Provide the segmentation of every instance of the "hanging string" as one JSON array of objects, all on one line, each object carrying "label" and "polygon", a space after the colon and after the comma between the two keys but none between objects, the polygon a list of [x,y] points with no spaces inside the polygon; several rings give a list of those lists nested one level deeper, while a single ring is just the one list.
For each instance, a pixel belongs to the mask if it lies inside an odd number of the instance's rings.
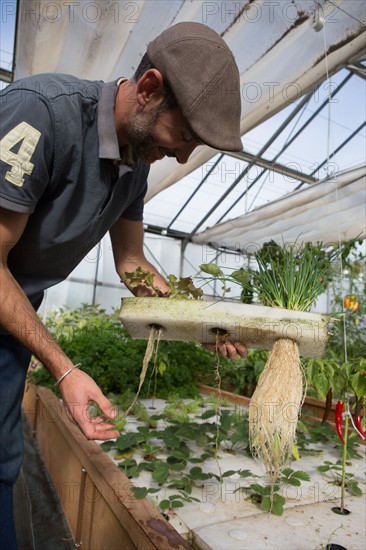
[{"label": "hanging string", "polygon": [[328,85],[328,102],[327,111],[328,109],[327,130],[327,177],[329,176],[330,156],[331,129],[331,104],[332,106],[331,97],[331,90],[329,73],[328,58],[327,50],[326,31],[325,17],[324,19],[323,32],[323,39],[325,60],[326,78]]},{"label": "hanging string", "polygon": [[[324,54],[326,75],[326,79],[328,83],[328,113],[327,136],[327,177],[329,177],[330,162],[331,140],[331,107],[332,103],[328,61],[327,43],[326,36],[326,21],[324,15],[323,34]],[[344,283],[343,262],[342,255],[340,255],[340,273],[341,287],[340,292],[342,300],[343,347],[344,347],[344,359],[346,363],[348,359],[347,348],[347,340],[346,317],[344,306]],[[338,230],[338,247],[340,251],[342,245],[340,231],[340,225],[338,220],[337,228]],[[335,177],[334,184],[335,196],[336,204],[338,201],[338,190],[337,181]],[[319,5],[319,14],[322,9]]]}]

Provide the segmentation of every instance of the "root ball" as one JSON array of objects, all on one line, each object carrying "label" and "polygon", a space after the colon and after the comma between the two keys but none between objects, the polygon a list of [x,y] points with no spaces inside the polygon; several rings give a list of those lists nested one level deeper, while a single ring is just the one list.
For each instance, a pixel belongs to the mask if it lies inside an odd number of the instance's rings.
[{"label": "root ball", "polygon": [[270,483],[274,485],[282,470],[288,465],[291,460],[293,446],[296,440],[296,427],[304,396],[303,372],[302,371],[297,343],[289,339],[280,339],[275,342],[264,369],[259,378],[257,387],[251,399],[249,410],[249,433],[251,449],[253,456],[263,461]]}]

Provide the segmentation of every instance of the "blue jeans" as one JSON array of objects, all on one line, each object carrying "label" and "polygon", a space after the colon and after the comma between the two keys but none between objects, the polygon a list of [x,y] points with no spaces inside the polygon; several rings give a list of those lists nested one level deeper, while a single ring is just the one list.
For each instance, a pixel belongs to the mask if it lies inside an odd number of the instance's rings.
[{"label": "blue jeans", "polygon": [[0,335],[0,550],[17,550],[13,514],[13,486],[17,479],[23,459],[23,451],[24,447],[23,438],[21,412],[21,407],[28,367],[31,355],[29,351],[10,336]]}]

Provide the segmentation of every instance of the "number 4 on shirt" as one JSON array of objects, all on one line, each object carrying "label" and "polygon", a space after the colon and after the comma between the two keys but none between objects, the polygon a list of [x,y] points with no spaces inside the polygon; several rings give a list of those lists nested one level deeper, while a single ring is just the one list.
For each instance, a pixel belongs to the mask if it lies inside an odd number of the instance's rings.
[{"label": "number 4 on shirt", "polygon": [[[22,187],[24,183],[24,175],[31,175],[35,165],[30,161],[40,138],[41,132],[31,126],[26,122],[22,122],[6,134],[0,142],[0,160],[11,166],[11,170],[7,171],[5,175],[5,179],[18,187]],[[16,153],[11,150],[20,143],[19,149]]]}]

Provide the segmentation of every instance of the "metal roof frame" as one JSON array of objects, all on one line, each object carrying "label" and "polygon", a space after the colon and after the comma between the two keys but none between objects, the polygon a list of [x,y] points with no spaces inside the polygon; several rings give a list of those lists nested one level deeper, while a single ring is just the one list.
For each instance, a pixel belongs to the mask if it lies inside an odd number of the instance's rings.
[{"label": "metal roof frame", "polygon": [[[333,150],[331,154],[317,166],[316,170],[307,173],[292,169],[277,160],[286,149],[300,136],[307,126],[311,123],[353,76],[366,79],[365,57],[363,53],[355,58],[350,58],[346,67],[349,73],[339,85],[329,95],[294,135],[291,135],[279,152],[270,160],[264,157],[265,153],[280,134],[289,127],[290,123],[311,98],[320,83],[324,83],[324,78],[318,77],[317,84],[300,98],[292,111],[256,154],[252,154],[245,151],[231,156],[247,163],[239,175],[212,206],[207,210],[189,231],[182,231],[174,228],[186,208],[191,205],[198,192],[204,188],[205,184],[212,173],[228,153],[222,152],[195,187],[189,196],[166,224],[146,224],[146,231],[179,239],[188,244],[192,237],[217,210],[253,166],[257,166],[263,169],[244,191],[232,201],[224,213],[220,212],[215,223],[220,223],[243,198],[261,179],[269,170],[292,178],[299,181],[295,190],[305,185],[313,185],[319,180],[314,177],[317,170],[324,165],[362,131],[365,126],[364,121]],[[335,9],[359,24],[358,33],[365,29],[365,23],[351,13],[351,5],[339,0],[319,0],[313,14],[304,0],[298,0],[298,17],[291,26],[288,21],[282,21],[284,28],[278,31],[278,41],[273,43],[268,50],[261,52],[254,64],[248,67],[249,74],[256,74],[257,66],[264,63],[270,51],[276,49],[280,52],[282,46],[295,44],[299,33],[308,33],[312,23],[315,29],[316,18],[330,13],[330,21]],[[252,29],[248,24],[251,20],[243,21],[252,7],[250,1],[243,0],[239,11],[235,14],[226,13],[225,22],[216,17],[213,21],[213,26],[226,39],[231,39],[232,47],[238,52],[238,32],[242,27],[251,33]],[[164,21],[161,16],[157,26],[166,26],[180,18],[197,20],[197,5],[182,1],[175,3],[177,13],[173,14],[173,3],[169,4],[171,21]],[[25,29],[23,21],[18,17],[15,36],[16,55],[18,55],[21,64],[26,62],[26,50],[20,51],[22,44],[30,36],[31,28],[24,38],[19,28]],[[13,63],[12,71],[0,67],[0,79],[7,82],[12,81],[17,64]],[[344,45],[336,43],[328,45],[327,55],[331,55]],[[145,7],[149,7],[147,2],[140,0],[135,4],[141,6],[141,15]],[[130,33],[138,34],[139,22],[131,26]],[[41,21],[40,32],[45,32],[45,22]],[[17,0],[18,7],[24,5],[24,0]],[[257,51],[249,54],[255,60]],[[362,35],[354,34],[354,41]],[[205,156],[201,156],[195,161],[204,160]],[[322,60],[317,59],[316,64],[320,66]],[[123,48],[129,49],[126,41]],[[339,67],[345,66],[341,61]],[[99,39],[98,47],[102,46]],[[42,62],[46,61],[43,55]]]}]

